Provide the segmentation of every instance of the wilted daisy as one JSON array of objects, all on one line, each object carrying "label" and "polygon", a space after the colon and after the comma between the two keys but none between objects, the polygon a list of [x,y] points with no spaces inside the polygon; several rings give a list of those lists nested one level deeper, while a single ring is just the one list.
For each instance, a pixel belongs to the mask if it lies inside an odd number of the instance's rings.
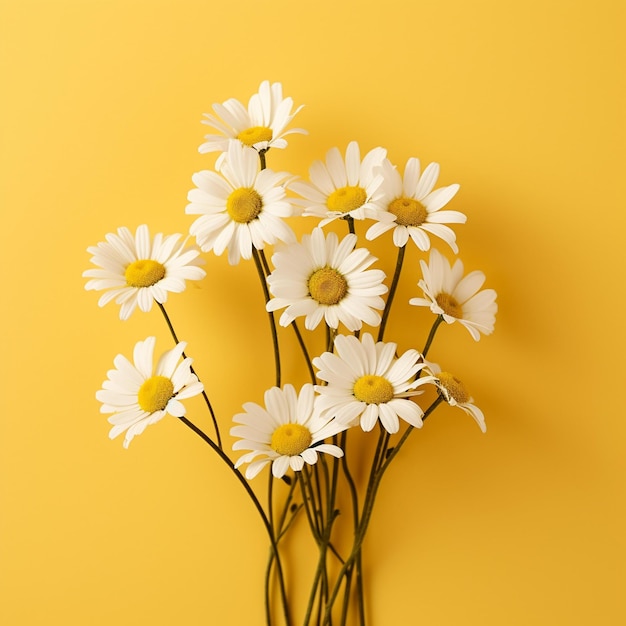
[{"label": "wilted daisy", "polygon": [[281,478],[290,468],[294,471],[301,471],[305,462],[310,465],[315,464],[318,458],[318,453],[326,453],[338,458],[343,456],[343,451],[336,445],[323,443],[324,440],[346,430],[345,426],[330,418],[324,419],[314,415],[314,390],[312,384],[305,384],[298,395],[292,385],[286,384],[283,389],[273,387],[264,393],[265,407],[250,402],[243,405],[245,412],[234,416],[233,421],[239,424],[231,429],[230,435],[241,438],[233,444],[233,450],[250,450],[236,461],[235,468],[249,462],[245,474],[248,479],[255,477],[267,464],[272,463],[272,474],[277,478]]},{"label": "wilted daisy", "polygon": [[454,184],[432,191],[439,175],[439,165],[431,162],[420,175],[420,161],[416,158],[410,158],[407,162],[403,178],[393,165],[386,159],[381,166],[384,182],[381,188],[382,195],[381,204],[391,217],[386,221],[379,221],[371,226],[366,233],[366,238],[371,240],[394,228],[393,241],[397,247],[405,246],[410,236],[420,250],[427,251],[430,247],[429,233],[439,237],[448,243],[454,252],[458,252],[455,233],[445,223],[465,223],[467,217],[460,212],[448,210],[440,211],[453,197],[459,189],[459,184]]},{"label": "wilted daisy", "polygon": [[178,418],[185,414],[185,407],[180,401],[200,394],[203,390],[203,385],[190,370],[192,361],[189,357],[179,361],[187,344],[181,342],[160,357],[155,367],[152,362],[156,338],[150,336],[144,341],[140,341],[135,345],[132,363],[120,353],[114,358],[115,368],[107,373],[108,378],[96,394],[97,399],[102,402],[101,413],[114,413],[108,420],[113,426],[109,433],[111,439],[126,431],[123,446],[127,448],[134,436],[141,434],[147,426],[156,423],[168,413]]},{"label": "wilted daisy", "polygon": [[440,393],[449,405],[458,407],[471,416],[478,425],[482,432],[486,432],[486,426],[483,411],[473,404],[473,400],[462,381],[451,373],[443,371],[436,363],[427,363],[424,371],[435,376],[435,383]]},{"label": "wilted daisy", "polygon": [[319,395],[316,401],[316,410],[323,417],[334,416],[337,421],[350,425],[358,418],[363,431],[371,431],[379,419],[386,431],[392,434],[399,430],[399,417],[417,428],[422,426],[423,409],[409,398],[420,393],[417,388],[434,380],[431,376],[415,378],[416,374],[424,367],[420,353],[412,348],[398,358],[396,354],[397,344],[390,342],[375,342],[369,333],[364,333],[360,341],[354,336],[338,335],[335,340],[336,353],[326,352],[312,361],[319,370],[317,377],[329,384],[315,387]]},{"label": "wilted daisy", "polygon": [[286,307],[280,319],[280,325],[287,326],[298,316],[305,316],[305,327],[313,331],[324,318],[329,327],[336,329],[341,322],[351,331],[359,330],[364,322],[372,326],[379,326],[381,319],[378,310],[384,309],[384,302],[380,296],[388,290],[383,281],[386,275],[380,270],[366,269],[377,260],[365,249],[354,249],[358,238],[350,233],[339,242],[337,235],[331,232],[325,237],[321,228],[315,228],[310,235],[304,235],[301,243],[294,243],[276,252],[271,258],[275,268],[267,279],[273,298],[267,303],[267,311],[274,311]]},{"label": "wilted daisy", "polygon": [[246,146],[261,150],[265,150],[271,147],[284,148],[288,145],[284,137],[292,133],[306,134],[305,130],[298,128],[285,131],[286,127],[300,110],[301,106],[292,112],[293,102],[292,98],[283,98],[281,83],[270,83],[264,80],[259,87],[259,91],[250,98],[247,109],[237,99],[230,99],[221,104],[214,104],[212,108],[217,115],[203,114],[207,119],[201,121],[221,133],[205,135],[206,142],[198,148],[201,153],[216,151],[226,151],[230,140],[237,140]]},{"label": "wilted daisy", "polygon": [[106,290],[97,303],[102,306],[112,300],[121,305],[120,317],[123,321],[130,316],[137,306],[144,312],[151,310],[154,299],[160,303],[166,302],[168,292],[181,293],[185,288],[185,280],[201,280],[205,275],[205,271],[198,266],[204,262],[199,256],[200,252],[196,247],[185,247],[186,241],[180,242],[182,235],[176,234],[164,236],[160,232],[151,240],[147,225],[140,225],[134,235],[125,227],[118,228],[117,234],[106,234],[106,241],[87,249],[93,256],[90,261],[101,268],[84,271],[83,276],[91,278],[84,287],[88,290]]},{"label": "wilted daisy", "polygon": [[493,332],[497,310],[496,293],[493,289],[479,290],[486,280],[482,271],[474,271],[463,277],[463,264],[458,258],[452,267],[445,257],[435,249],[431,249],[429,263],[420,260],[423,277],[418,283],[427,298],[412,298],[409,302],[413,305],[430,307],[432,312],[443,317],[448,324],[458,321],[467,329],[477,342],[480,338],[480,333],[487,335]]},{"label": "wilted daisy", "polygon": [[309,169],[311,183],[295,182],[290,187],[305,200],[295,200],[305,208],[303,215],[326,218],[319,224],[322,226],[335,218],[349,216],[358,220],[377,217],[384,220],[394,220],[393,216],[379,215],[381,208],[379,201],[379,189],[383,181],[382,176],[375,171],[382,163],[386,156],[386,150],[379,147],[369,151],[361,161],[358,142],[351,142],[347,148],[344,161],[338,148],[331,148],[327,153],[325,162],[315,161]]},{"label": "wilted daisy", "polygon": [[289,242],[296,240],[293,232],[282,219],[292,215],[292,206],[286,198],[286,193],[283,185],[290,175],[284,172],[277,173],[267,169],[259,170],[258,161],[255,151],[233,141],[219,164],[219,173],[204,170],[193,175],[192,179],[197,188],[190,191],[188,195],[189,204],[186,208],[187,213],[201,216],[193,222],[190,231],[203,251],[213,250],[216,255],[221,255],[228,247],[228,258],[231,265],[237,264],[241,257],[248,260],[252,255],[252,247],[261,250],[267,244],[273,244],[278,240]]}]

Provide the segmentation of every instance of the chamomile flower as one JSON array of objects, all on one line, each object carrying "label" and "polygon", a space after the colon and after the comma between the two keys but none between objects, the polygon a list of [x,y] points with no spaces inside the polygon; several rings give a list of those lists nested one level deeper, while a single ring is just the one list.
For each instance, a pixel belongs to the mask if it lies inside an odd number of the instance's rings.
[{"label": "chamomile flower", "polygon": [[463,278],[463,264],[458,258],[452,267],[446,258],[437,249],[431,249],[429,263],[420,260],[423,277],[417,284],[424,292],[425,298],[412,298],[408,303],[418,306],[428,306],[432,312],[443,317],[444,321],[449,324],[457,321],[465,327],[477,342],[480,338],[480,333],[487,335],[493,332],[497,310],[496,293],[493,289],[480,290],[485,281],[485,274],[480,271],[472,271]]},{"label": "chamomile flower", "polygon": [[424,367],[420,353],[413,348],[396,358],[397,344],[390,342],[375,342],[370,333],[364,333],[360,341],[354,336],[338,335],[335,340],[336,353],[326,352],[312,361],[319,370],[317,377],[329,384],[315,387],[317,392],[316,411],[323,417],[334,416],[338,422],[350,425],[357,419],[364,431],[371,431],[379,419],[386,431],[392,434],[399,431],[399,418],[416,427],[422,427],[423,409],[409,398],[422,392],[417,388],[434,380],[431,376],[416,378],[416,374]]},{"label": "chamomile flower", "polygon": [[255,151],[233,141],[219,163],[219,174],[212,171],[202,171],[191,177],[196,187],[188,193],[189,205],[185,208],[188,214],[201,215],[193,223],[190,229],[202,251],[212,251],[219,256],[228,248],[229,263],[235,266],[242,258],[251,259],[253,247],[260,250],[267,244],[273,244],[277,241],[290,242],[295,240],[295,235],[283,219],[292,215],[292,204],[287,200],[284,184],[291,175],[284,172],[277,173],[267,169],[259,170],[258,159]]},{"label": "chamomile flower", "polygon": [[288,145],[284,137],[289,134],[296,133],[306,134],[305,130],[299,128],[284,130],[302,107],[302,105],[292,112],[293,102],[291,97],[283,98],[281,83],[270,83],[264,80],[259,87],[259,91],[250,98],[247,109],[242,103],[235,99],[230,99],[221,104],[214,104],[212,108],[216,115],[204,114],[207,119],[201,121],[220,133],[205,135],[206,142],[199,147],[199,152],[204,153],[227,150],[229,142],[235,140],[258,151],[272,148],[284,148]]},{"label": "chamomile flower", "polygon": [[427,363],[424,371],[435,376],[434,382],[445,401],[451,406],[458,407],[473,418],[483,433],[486,432],[486,425],[484,415],[480,408],[473,404],[474,400],[470,395],[462,381],[451,373],[443,371],[436,363]]},{"label": "chamomile flower", "polygon": [[369,228],[366,234],[368,240],[374,239],[383,233],[393,229],[393,242],[398,247],[404,247],[410,237],[420,250],[427,251],[430,247],[429,234],[441,237],[457,254],[456,236],[453,230],[444,224],[451,223],[465,223],[467,217],[460,212],[448,210],[440,211],[453,197],[459,189],[459,184],[454,184],[433,190],[439,174],[439,165],[431,162],[420,175],[420,161],[416,158],[410,158],[407,162],[403,177],[389,161],[385,160],[382,165],[383,180],[381,203],[387,214],[393,216],[387,221],[378,221]]},{"label": "chamomile flower", "polygon": [[118,228],[117,234],[106,234],[106,241],[86,249],[94,256],[90,259],[100,269],[88,269],[82,275],[91,278],[85,285],[86,290],[106,290],[99,300],[99,307],[113,300],[120,305],[120,319],[127,320],[137,306],[144,312],[150,311],[154,300],[160,303],[166,303],[168,292],[180,293],[185,289],[185,280],[201,280],[205,275],[205,271],[198,266],[205,262],[199,257],[200,251],[194,247],[186,247],[186,240],[181,242],[182,235],[176,234],[164,236],[160,232],[151,240],[148,225],[140,225],[134,236],[127,227]]},{"label": "chamomile flower", "polygon": [[147,426],[156,423],[167,414],[177,417],[185,415],[185,408],[181,401],[200,394],[203,390],[203,385],[191,371],[191,358],[180,360],[186,344],[181,342],[161,356],[154,367],[153,360],[155,337],[149,337],[135,345],[132,363],[120,353],[114,359],[115,368],[107,373],[108,378],[96,394],[96,398],[102,403],[100,413],[112,413],[108,420],[113,426],[109,433],[111,439],[126,431],[123,447],[127,448],[134,436],[141,434]]},{"label": "chamomile flower", "polygon": [[325,162],[315,161],[309,170],[311,183],[301,182],[294,182],[290,188],[305,199],[295,201],[304,207],[303,215],[326,218],[319,223],[321,227],[336,218],[349,216],[355,219],[375,218],[386,220],[394,220],[393,216],[381,215],[380,195],[379,190],[384,178],[376,171],[386,157],[386,150],[379,146],[368,152],[361,161],[359,144],[353,141],[347,146],[345,161],[337,147],[331,148],[327,153]]},{"label": "chamomile flower", "polygon": [[231,428],[231,435],[241,438],[233,444],[233,450],[250,450],[236,461],[235,468],[249,462],[245,474],[248,479],[254,478],[265,466],[271,463],[273,476],[280,479],[290,468],[294,471],[301,471],[305,463],[312,465],[317,462],[319,453],[325,453],[338,458],[343,456],[343,451],[336,445],[323,443],[324,440],[343,431],[347,428],[331,418],[322,419],[314,414],[314,387],[310,384],[305,384],[298,395],[292,385],[286,384],[283,389],[273,387],[264,393],[265,407],[251,402],[243,405],[245,412],[234,416],[233,421],[240,425]]},{"label": "chamomile flower", "polygon": [[305,327],[313,331],[324,318],[329,327],[336,329],[341,322],[351,331],[359,330],[364,322],[374,327],[380,324],[381,318],[378,311],[384,309],[384,302],[380,296],[388,290],[383,283],[385,275],[381,270],[367,269],[377,260],[365,249],[354,249],[358,238],[350,233],[339,242],[337,235],[332,232],[325,237],[321,228],[315,228],[310,235],[304,235],[301,243],[294,243],[277,251],[271,258],[276,269],[268,276],[267,282],[273,297],[267,304],[267,311],[275,311],[286,307],[280,319],[280,325],[287,326],[298,316],[305,316]]}]

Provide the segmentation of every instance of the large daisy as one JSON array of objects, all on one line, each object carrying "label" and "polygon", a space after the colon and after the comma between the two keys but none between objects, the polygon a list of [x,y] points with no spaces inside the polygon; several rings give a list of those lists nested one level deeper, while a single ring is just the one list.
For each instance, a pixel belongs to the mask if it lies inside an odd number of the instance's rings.
[{"label": "large daisy", "polygon": [[315,161],[310,168],[310,183],[302,182],[294,182],[290,188],[305,199],[295,201],[304,207],[304,215],[326,218],[320,223],[321,227],[335,218],[349,216],[356,219],[374,218],[393,221],[393,216],[379,215],[381,209],[379,189],[383,181],[382,175],[376,171],[386,157],[386,150],[380,147],[370,150],[361,161],[359,146],[357,142],[351,142],[346,148],[345,161],[337,147],[331,148],[327,153],[325,162]]},{"label": "large daisy", "polygon": [[493,289],[480,290],[486,278],[482,271],[473,271],[463,277],[463,264],[458,258],[452,267],[446,258],[437,249],[431,249],[429,263],[420,260],[423,277],[417,284],[424,292],[425,298],[411,298],[410,304],[418,306],[428,306],[432,312],[443,317],[444,321],[449,324],[459,321],[477,342],[480,338],[480,333],[487,335],[493,332],[497,310],[496,293]]},{"label": "large daisy", "polygon": [[185,280],[201,280],[205,275],[205,271],[198,266],[204,262],[199,256],[201,251],[194,247],[186,247],[186,240],[181,242],[182,235],[176,234],[164,236],[160,232],[151,240],[148,225],[140,225],[134,235],[125,227],[118,228],[117,234],[106,234],[106,241],[87,249],[93,256],[90,260],[100,268],[87,270],[82,275],[91,278],[85,285],[86,290],[106,290],[97,303],[102,306],[112,300],[121,305],[120,317],[123,321],[130,316],[137,306],[144,312],[150,311],[154,300],[160,303],[166,302],[168,292],[181,293],[185,288]]},{"label": "large daisy", "polygon": [[212,171],[202,171],[191,177],[197,188],[190,191],[188,195],[189,204],[186,208],[187,213],[201,216],[193,222],[190,231],[203,251],[213,250],[216,255],[221,255],[228,247],[228,259],[231,264],[237,264],[241,257],[248,260],[252,255],[252,247],[261,250],[267,244],[273,244],[278,240],[289,242],[296,240],[293,232],[282,219],[293,215],[292,204],[287,200],[284,184],[290,175],[284,172],[277,173],[267,169],[260,170],[255,151],[233,141],[219,163],[219,174]]},{"label": "large daisy", "polygon": [[233,421],[240,425],[233,427],[230,432],[233,436],[241,438],[233,444],[233,450],[250,450],[236,461],[235,468],[249,462],[245,475],[249,480],[257,475],[266,465],[272,463],[272,474],[277,478],[281,478],[290,468],[294,471],[301,471],[305,463],[311,465],[317,462],[319,453],[326,453],[338,458],[343,456],[343,451],[335,445],[322,442],[347,428],[331,418],[322,419],[314,414],[314,387],[310,384],[305,384],[298,395],[292,385],[286,384],[283,389],[273,387],[264,393],[265,407],[250,402],[243,405],[245,412],[234,416]]},{"label": "large daisy", "polygon": [[354,249],[358,238],[350,233],[339,242],[337,235],[332,232],[325,237],[321,228],[315,228],[310,235],[304,235],[301,243],[295,243],[281,249],[271,256],[275,269],[267,279],[273,298],[267,304],[267,311],[274,311],[286,307],[280,319],[280,325],[287,326],[298,316],[305,316],[305,327],[312,331],[324,318],[329,327],[336,329],[341,322],[351,331],[359,330],[364,322],[372,326],[379,326],[381,319],[378,311],[384,309],[384,302],[380,296],[387,291],[387,286],[382,283],[386,275],[380,270],[366,269],[377,260],[365,249]]},{"label": "large daisy", "polygon": [[102,404],[100,412],[114,414],[107,419],[113,426],[109,433],[111,439],[126,431],[123,445],[127,449],[134,436],[141,434],[147,426],[156,423],[167,414],[177,417],[185,415],[185,408],[181,401],[199,394],[203,391],[203,385],[191,371],[191,358],[180,360],[186,344],[181,342],[161,356],[155,367],[152,363],[156,337],[149,337],[144,341],[140,341],[134,346],[133,363],[119,353],[114,360],[115,368],[107,373],[108,379],[103,382],[102,389],[96,393],[96,397]]},{"label": "large daisy", "polygon": [[458,407],[473,418],[483,433],[486,432],[486,425],[484,415],[481,409],[472,403],[474,402],[463,382],[451,373],[443,371],[437,364],[428,362],[424,371],[435,376],[435,383],[440,393],[448,404],[454,407]]},{"label": "large daisy", "polygon": [[393,434],[399,430],[399,418],[416,427],[422,426],[423,409],[409,398],[422,392],[416,388],[433,381],[433,376],[416,378],[416,374],[424,367],[420,353],[413,348],[396,358],[397,344],[390,342],[375,342],[369,333],[364,333],[360,341],[354,336],[338,335],[335,340],[336,353],[326,352],[313,360],[314,366],[319,369],[317,376],[328,384],[314,387],[319,395],[316,401],[316,410],[323,417],[334,417],[339,422],[352,425],[357,419],[364,431],[371,431],[379,419],[386,432]]},{"label": "large daisy", "polygon": [[383,180],[381,203],[387,214],[387,221],[379,221],[371,226],[366,233],[366,238],[371,240],[393,228],[393,242],[398,247],[403,247],[410,237],[420,250],[427,251],[430,247],[429,233],[439,237],[448,243],[454,252],[458,252],[455,233],[445,223],[465,223],[467,217],[460,212],[448,210],[440,211],[453,197],[459,189],[459,184],[454,184],[433,190],[439,174],[439,165],[431,162],[420,175],[420,161],[416,158],[410,158],[407,162],[403,177],[389,161],[385,160],[382,165]]},{"label": "large daisy", "polygon": [[250,98],[247,109],[242,103],[235,99],[230,99],[221,104],[214,104],[212,108],[217,115],[203,114],[207,119],[201,121],[220,133],[205,135],[206,142],[198,148],[201,153],[216,151],[226,151],[231,140],[237,140],[242,144],[259,150],[266,150],[271,147],[284,148],[288,145],[284,137],[292,133],[306,134],[305,130],[298,128],[285,131],[286,127],[300,110],[301,106],[292,112],[293,102],[291,97],[283,98],[281,83],[270,83],[264,80],[259,87],[259,91]]}]

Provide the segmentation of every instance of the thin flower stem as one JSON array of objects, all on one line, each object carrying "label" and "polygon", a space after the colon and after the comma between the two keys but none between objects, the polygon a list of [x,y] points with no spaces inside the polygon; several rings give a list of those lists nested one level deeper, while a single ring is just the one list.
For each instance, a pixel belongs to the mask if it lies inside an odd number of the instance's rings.
[{"label": "thin flower stem", "polygon": [[[280,354],[276,324],[273,312],[268,312],[272,337],[275,361],[276,383],[275,382],[276,387],[281,387],[281,371]],[[262,286],[266,304],[270,301],[270,297],[263,266],[259,253],[253,245],[252,250],[253,256],[257,270]]]},{"label": "thin flower stem", "polygon": [[349,231],[349,233],[353,234],[357,234],[355,232],[354,218],[352,216],[348,215],[343,218],[346,220],[348,225]]},{"label": "thin flower stem", "polygon": [[434,338],[438,328],[444,320],[443,315],[438,315],[431,329],[424,348],[421,355],[425,358],[429,350]]},{"label": "thin flower stem", "polygon": [[[285,587],[284,572],[281,561],[277,543],[269,520],[258,498],[243,475],[234,465],[230,458],[211,438],[192,422],[184,416],[179,416],[178,419],[205,441],[228,467],[247,492],[262,520],[269,537],[275,560],[278,574],[280,592],[285,620],[287,626],[292,624],[289,612],[289,606]],[[271,622],[268,622],[268,626],[271,626]]]},{"label": "thin flower stem", "polygon": [[291,324],[291,325],[295,333],[299,344],[303,353],[308,370],[311,378],[312,384],[316,384],[316,376],[313,368],[311,359],[308,352],[307,348],[300,331],[295,320]]},{"label": "thin flower stem", "polygon": [[264,148],[266,149],[259,150],[258,153],[260,161],[260,169],[262,170],[266,169],[266,159],[265,155],[269,148]]},{"label": "thin flower stem", "polygon": [[406,245],[398,248],[398,255],[395,270],[386,304],[384,309],[381,323],[378,336],[378,341],[382,341],[391,308],[395,295],[401,272],[406,249]]},{"label": "thin flower stem", "polygon": [[[222,444],[220,432],[216,417],[210,401],[206,392],[203,387],[202,394],[210,414],[215,432],[218,446],[222,450]],[[170,319],[163,304],[155,300],[157,303],[164,317],[175,343],[178,345],[179,341]],[[190,366],[190,372],[197,376],[193,366]],[[183,358],[187,358],[185,352],[182,353]]]},{"label": "thin flower stem", "polygon": [[[339,572],[335,584],[328,601],[323,622],[324,626],[329,626],[332,608],[339,592],[342,581],[359,557],[362,545],[371,517],[376,496],[383,475],[414,429],[413,425],[409,425],[401,439],[381,464],[377,472],[370,475],[365,502],[359,525],[355,533],[352,551]],[[439,396],[423,414],[422,422],[433,412],[442,401],[443,397]],[[383,437],[382,432],[379,438],[379,444],[381,444]],[[379,450],[377,449],[375,457],[379,457]]]},{"label": "thin flower stem", "polygon": [[263,266],[264,272],[266,277],[270,275],[271,272],[264,250],[260,249],[258,252]]}]

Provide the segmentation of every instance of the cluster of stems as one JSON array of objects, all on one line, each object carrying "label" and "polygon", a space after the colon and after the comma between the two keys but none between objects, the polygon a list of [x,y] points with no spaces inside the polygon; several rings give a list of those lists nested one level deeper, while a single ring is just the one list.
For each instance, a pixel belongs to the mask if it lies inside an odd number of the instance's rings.
[{"label": "cluster of stems", "polygon": [[[328,460],[321,454],[318,462],[282,479],[288,486],[287,493],[279,503],[275,502],[275,479],[269,471],[266,506],[224,449],[218,421],[206,391],[203,396],[211,417],[213,435],[208,434],[184,416],[178,419],[206,442],[227,466],[250,497],[268,535],[270,548],[265,577],[265,617],[267,626],[275,624],[278,617],[287,626],[301,623],[305,626],[345,626],[350,618],[352,623],[365,626],[366,618],[363,564],[363,545],[372,516],[377,495],[383,476],[415,428],[408,424],[400,436],[392,436],[380,425],[377,443],[371,452],[367,481],[361,494],[350,468],[348,454],[350,430],[346,430],[332,439],[344,451],[344,456]],[[281,558],[281,544],[296,520],[303,516],[317,547],[317,559],[303,620],[294,621],[284,564]],[[379,328],[378,340],[382,341],[404,261],[405,247],[399,247],[395,270]],[[262,250],[253,249],[253,257],[262,287],[266,305],[270,298],[267,279],[272,270]],[[275,369],[275,386],[281,387],[281,360],[278,334],[273,312],[269,312],[268,316],[273,346]],[[312,384],[318,383],[305,342],[295,320],[291,325],[298,341]],[[337,520],[341,516],[350,527],[351,544],[346,551],[335,543]],[[426,356],[443,317],[437,316],[421,354]],[[332,352],[337,329],[326,328],[326,349]],[[164,306],[158,303],[174,340],[178,344],[178,338]],[[427,418],[443,400],[440,394],[425,411],[423,419]],[[355,232],[353,219],[346,217],[349,232]],[[265,168],[265,151],[260,151],[261,169]],[[347,490],[347,497],[340,498],[344,485]],[[349,513],[341,511],[345,505]]]}]

